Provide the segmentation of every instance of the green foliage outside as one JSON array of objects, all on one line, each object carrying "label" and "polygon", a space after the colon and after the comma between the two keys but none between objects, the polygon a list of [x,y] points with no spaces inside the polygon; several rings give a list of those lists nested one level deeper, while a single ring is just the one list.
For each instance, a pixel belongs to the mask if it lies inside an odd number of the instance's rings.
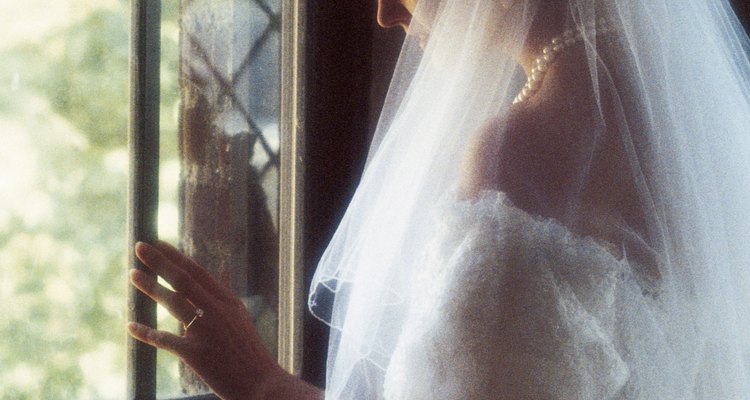
[{"label": "green foliage outside", "polygon": [[[47,32],[41,40],[22,41],[0,48],[0,159],[0,302],[4,309],[0,324],[0,399],[121,399],[125,392],[125,368],[127,268],[126,228],[129,5],[127,0],[95,2],[67,0],[81,17]],[[176,114],[179,98],[177,83],[177,0],[164,1],[163,51],[162,138],[164,171],[162,201],[166,211],[176,210]],[[175,359],[159,354],[160,393],[176,393],[179,389]],[[168,240],[177,227],[164,226]],[[169,329],[169,317],[161,316]]]}]

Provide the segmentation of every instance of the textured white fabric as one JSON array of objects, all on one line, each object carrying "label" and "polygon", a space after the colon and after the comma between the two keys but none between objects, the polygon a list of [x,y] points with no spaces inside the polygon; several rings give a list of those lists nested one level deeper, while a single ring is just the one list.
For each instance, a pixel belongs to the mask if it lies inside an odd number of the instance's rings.
[{"label": "textured white fabric", "polygon": [[[437,215],[440,230],[414,283],[409,314],[386,374],[385,399],[603,399],[636,398],[629,381],[639,379],[630,373],[634,360],[629,356],[630,338],[635,335],[654,335],[651,352],[655,356],[653,367],[658,367],[660,347],[669,345],[654,324],[643,325],[643,316],[660,314],[654,296],[659,291],[644,279],[634,276],[627,260],[619,260],[604,247],[592,239],[577,236],[553,220],[536,218],[513,206],[501,192],[486,192],[476,202],[447,200]],[[669,399],[685,398],[680,387],[657,386],[649,388],[639,385],[638,398]]]}]

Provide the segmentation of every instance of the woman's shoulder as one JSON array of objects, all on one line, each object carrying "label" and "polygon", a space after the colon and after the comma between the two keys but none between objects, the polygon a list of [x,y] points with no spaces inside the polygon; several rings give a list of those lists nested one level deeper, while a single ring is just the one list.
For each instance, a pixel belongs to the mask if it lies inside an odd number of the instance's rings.
[{"label": "woman's shoulder", "polygon": [[[627,377],[627,367],[613,344],[617,337],[613,322],[616,309],[612,305],[621,288],[620,263],[592,239],[578,237],[553,220],[532,216],[514,206],[502,192],[483,191],[473,200],[447,201],[447,215],[440,215],[439,221],[443,226],[423,272],[410,288],[412,299],[409,317],[387,371],[386,390],[391,399],[438,398],[590,398],[585,393],[615,394],[622,387]],[[585,380],[590,372],[596,373],[598,379]]]},{"label": "woman's shoulder", "polygon": [[502,185],[502,177],[500,173],[504,164],[508,166],[519,157],[511,152],[518,153],[517,146],[520,138],[525,136],[529,140],[531,135],[542,133],[539,129],[534,128],[534,113],[531,107],[519,104],[512,107],[510,111],[501,115],[495,115],[483,123],[477,131],[471,133],[471,138],[464,154],[460,186],[462,195],[466,198],[476,198],[481,191],[490,190],[509,192],[509,188]]}]

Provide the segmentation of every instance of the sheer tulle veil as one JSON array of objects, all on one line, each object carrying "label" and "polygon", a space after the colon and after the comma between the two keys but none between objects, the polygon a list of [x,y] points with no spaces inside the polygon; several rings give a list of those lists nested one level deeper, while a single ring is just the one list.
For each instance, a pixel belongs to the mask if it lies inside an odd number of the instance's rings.
[{"label": "sheer tulle veil", "polygon": [[[454,195],[471,138],[492,120],[500,132],[527,77],[517,63],[530,33],[549,4],[563,3],[566,16],[558,31],[575,30],[588,68],[580,71],[595,99],[587,109],[581,109],[582,123],[565,131],[576,130],[577,161],[558,197],[537,196],[531,214],[557,219],[572,227],[582,217],[586,186],[595,175],[593,161],[606,143],[614,143],[619,170],[633,190],[641,217],[638,224],[620,223],[622,258],[637,250],[648,255],[649,271],[635,271],[643,277],[643,291],[655,312],[642,316],[643,326],[621,327],[632,334],[630,381],[644,393],[660,393],[670,398],[750,398],[750,60],[750,42],[726,0],[420,0],[409,30],[361,182],[335,236],[321,260],[313,282],[309,303],[312,312],[333,328],[328,365],[327,399],[382,399],[382,381],[409,309],[411,283],[435,233],[438,206]],[[530,188],[529,193],[544,193],[543,188]]]}]

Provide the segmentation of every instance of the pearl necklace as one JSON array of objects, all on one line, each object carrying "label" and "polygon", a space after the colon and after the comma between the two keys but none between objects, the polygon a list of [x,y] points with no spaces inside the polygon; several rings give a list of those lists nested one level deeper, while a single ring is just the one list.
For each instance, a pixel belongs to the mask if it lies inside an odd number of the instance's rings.
[{"label": "pearl necklace", "polygon": [[[536,93],[540,88],[546,74],[552,64],[558,57],[561,52],[572,47],[585,39],[582,28],[578,27],[574,29],[568,29],[560,36],[554,37],[549,45],[544,47],[541,56],[533,61],[531,73],[528,77],[526,83],[519,94],[514,99],[513,104],[521,103]],[[606,20],[600,20],[598,25],[594,24],[590,24],[586,26],[586,30],[595,30],[595,34],[612,32],[614,29],[608,24]]]}]

